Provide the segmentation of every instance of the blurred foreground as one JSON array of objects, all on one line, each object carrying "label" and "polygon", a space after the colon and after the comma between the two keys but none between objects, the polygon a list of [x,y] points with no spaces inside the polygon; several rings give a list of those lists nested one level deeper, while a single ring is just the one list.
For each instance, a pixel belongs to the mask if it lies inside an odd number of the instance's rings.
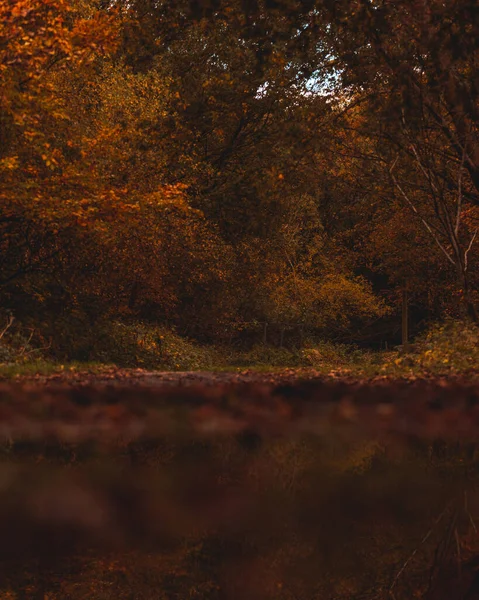
[{"label": "blurred foreground", "polygon": [[313,380],[305,381],[258,376],[250,381],[208,383],[207,379],[189,377],[155,384],[154,376],[109,385],[106,381],[36,386],[4,386],[1,390],[0,415],[0,598],[64,599],[353,600],[407,599],[460,600],[479,598],[479,455],[476,442],[479,430],[479,386],[459,380],[380,381],[367,383]]}]

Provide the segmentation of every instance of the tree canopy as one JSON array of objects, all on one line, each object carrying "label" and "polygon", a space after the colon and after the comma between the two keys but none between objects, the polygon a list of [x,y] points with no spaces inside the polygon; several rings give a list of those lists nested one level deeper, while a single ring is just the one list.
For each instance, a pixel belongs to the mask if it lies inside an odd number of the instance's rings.
[{"label": "tree canopy", "polygon": [[319,335],[356,339],[380,320],[394,339],[400,293],[407,287],[415,307],[415,322],[465,312],[477,321],[477,236],[479,201],[479,8],[470,0],[354,0],[274,0],[142,0],[107,2],[92,0],[30,0],[13,3],[0,0],[0,305],[43,323],[60,314],[93,322],[104,318],[140,319],[175,326],[181,332],[208,340],[230,340],[250,326],[261,336],[261,324],[306,329]]}]

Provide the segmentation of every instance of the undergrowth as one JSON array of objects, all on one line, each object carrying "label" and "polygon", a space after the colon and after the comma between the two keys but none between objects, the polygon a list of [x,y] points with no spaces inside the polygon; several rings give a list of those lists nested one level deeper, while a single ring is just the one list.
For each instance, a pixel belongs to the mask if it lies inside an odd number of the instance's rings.
[{"label": "undergrowth", "polygon": [[422,374],[443,375],[464,373],[473,374],[479,367],[479,327],[472,322],[449,320],[444,322],[432,325],[426,333],[415,340],[411,350],[402,352],[395,352],[386,354],[381,370],[388,374]]},{"label": "undergrowth", "polygon": [[468,374],[475,373],[479,364],[479,328],[473,323],[449,320],[433,326],[406,351],[400,348],[387,352],[375,352],[359,349],[353,345],[339,344],[324,340],[308,339],[302,349],[281,348],[258,344],[249,349],[207,346],[180,336],[172,329],[140,322],[124,323],[119,321],[107,322],[93,328],[81,328],[79,323],[61,332],[54,340],[16,321],[10,313],[3,316],[3,326],[0,330],[0,376],[7,378],[38,373],[47,374],[71,370],[82,370],[96,371],[107,365],[123,368],[138,368],[161,371],[239,371],[245,369],[260,371],[275,371],[283,369],[310,369],[323,374],[349,375],[361,377],[389,376],[393,377]]}]

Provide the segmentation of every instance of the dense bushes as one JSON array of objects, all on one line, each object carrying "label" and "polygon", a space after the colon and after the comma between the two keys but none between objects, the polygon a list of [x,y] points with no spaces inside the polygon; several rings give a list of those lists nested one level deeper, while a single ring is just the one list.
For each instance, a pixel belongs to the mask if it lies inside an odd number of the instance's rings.
[{"label": "dense bushes", "polygon": [[361,365],[365,363],[369,354],[360,350],[353,346],[344,344],[337,344],[327,341],[316,341],[302,351],[302,355],[305,362],[308,366],[319,369],[324,369],[345,368],[352,365]]},{"label": "dense bushes", "polygon": [[120,367],[139,367],[147,369],[172,370],[192,370],[212,367],[220,364],[219,353],[211,347],[206,347],[180,336],[172,330],[164,327],[138,322],[125,323],[118,321],[104,321],[94,328],[80,332],[78,327],[66,335],[59,332],[55,343],[62,342],[61,348],[56,346],[64,361],[69,359],[110,364],[115,364]]},{"label": "dense bushes", "polygon": [[221,363],[219,353],[210,347],[205,347],[181,337],[174,332],[163,327],[146,325],[142,323],[127,324],[119,322],[113,322],[99,332],[95,342],[90,351],[89,359],[101,362],[111,362],[124,367],[140,367],[148,369],[177,370],[193,370],[210,368]]},{"label": "dense bushes", "polygon": [[384,370],[394,372],[404,372],[450,374],[472,371],[477,369],[479,364],[479,328],[474,323],[467,321],[448,320],[444,322],[432,325],[428,331],[417,339],[415,343],[409,351],[389,355],[389,360],[385,362]]},{"label": "dense bushes", "polygon": [[274,345],[257,343],[251,346],[202,344],[179,334],[173,329],[143,321],[100,320],[92,324],[84,313],[60,316],[57,320],[34,325],[22,323],[5,311],[1,316],[0,341],[0,364],[12,366],[1,371],[15,373],[15,366],[31,364],[31,370],[35,370],[35,361],[40,361],[37,365],[39,370],[48,370],[52,367],[44,360],[66,364],[71,362],[104,364],[127,368],[142,368],[152,370],[180,370],[301,368],[328,374],[333,372],[364,377],[385,375],[412,376],[435,374],[473,373],[479,364],[479,329],[473,323],[453,320],[433,326],[406,351],[401,348],[383,352],[374,352],[349,345],[313,338],[306,339],[303,346],[280,347]]}]

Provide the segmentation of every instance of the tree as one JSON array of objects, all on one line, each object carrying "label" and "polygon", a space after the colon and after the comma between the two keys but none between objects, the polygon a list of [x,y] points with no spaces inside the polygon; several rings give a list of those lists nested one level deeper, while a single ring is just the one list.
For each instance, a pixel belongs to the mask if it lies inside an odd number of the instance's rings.
[{"label": "tree", "polygon": [[[365,172],[361,177],[366,191],[374,173],[382,182],[384,201],[393,207],[395,194],[425,230],[444,258],[453,268],[465,309],[475,321],[475,279],[473,274],[476,210],[479,201],[477,169],[478,131],[478,83],[474,75],[478,54],[476,23],[477,7],[467,0],[445,3],[430,1],[415,2],[404,0],[400,2],[360,0],[356,2],[318,3],[318,13],[331,24],[323,36],[335,57],[332,79],[336,84],[335,99],[339,99],[338,110],[353,114],[360,105],[367,122],[346,123],[349,131],[356,128],[358,145],[346,144],[353,157],[362,155]],[[401,243],[405,250],[409,247],[407,240]],[[396,205],[400,214],[405,214],[402,207]],[[435,259],[429,249],[432,265]]]},{"label": "tree", "polygon": [[2,101],[0,132],[2,143],[0,150],[0,217],[2,260],[1,284],[5,285],[48,262],[58,251],[55,237],[61,222],[66,226],[87,217],[90,201],[85,199],[85,185],[89,178],[80,161],[72,160],[72,153],[78,148],[79,140],[68,138],[70,120],[64,101],[58,93],[55,83],[59,73],[67,69],[83,68],[115,44],[114,17],[98,11],[82,16],[75,7],[62,0],[38,1],[0,3],[0,94]]}]

